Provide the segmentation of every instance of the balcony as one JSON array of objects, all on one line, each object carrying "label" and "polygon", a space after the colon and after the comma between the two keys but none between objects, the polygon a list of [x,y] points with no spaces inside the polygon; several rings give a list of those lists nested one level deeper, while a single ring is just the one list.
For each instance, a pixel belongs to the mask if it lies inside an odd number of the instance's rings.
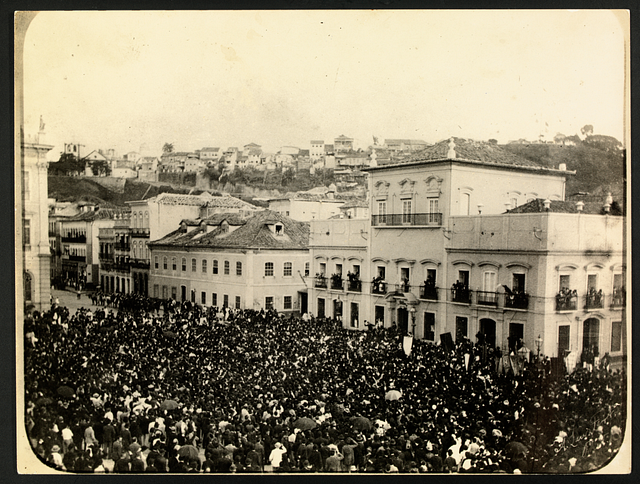
[{"label": "balcony", "polygon": [[82,262],[86,262],[86,256],[74,255],[69,255],[68,258],[69,261]]},{"label": "balcony", "polygon": [[408,293],[411,292],[411,287],[409,283],[410,282],[404,281],[399,284],[396,284],[395,287],[396,292]]},{"label": "balcony", "polygon": [[362,292],[362,282],[358,279],[352,279],[354,280],[349,280],[347,283],[347,291],[356,292]]},{"label": "balcony", "polygon": [[60,237],[62,242],[77,243],[86,243],[86,235],[79,235],[73,236],[68,235]]},{"label": "balcony", "polygon": [[118,243],[114,244],[114,250],[125,251],[130,251],[130,244],[126,243]]},{"label": "balcony", "polygon": [[150,267],[150,260],[148,259],[131,259],[130,258],[129,263],[132,268],[145,269],[149,269]]},{"label": "balcony", "polygon": [[478,305],[497,307],[498,303],[498,295],[496,292],[482,291],[477,291],[477,299],[476,301]]},{"label": "balcony", "polygon": [[527,310],[529,301],[529,295],[525,293],[514,293],[510,294],[505,294],[505,298],[504,307],[510,309],[514,309]]},{"label": "balcony", "polygon": [[322,288],[326,289],[327,287],[327,278],[323,275],[316,275],[315,280],[314,287],[318,288]]},{"label": "balcony", "polygon": [[343,290],[343,280],[341,276],[337,274],[335,274],[331,276],[331,284],[330,288],[336,290]]},{"label": "balcony", "polygon": [[148,228],[134,228],[132,229],[131,230],[131,235],[132,237],[136,237],[149,238],[150,234],[150,229]]},{"label": "balcony", "polygon": [[585,296],[585,310],[600,309],[604,308],[604,296],[601,289],[600,291],[593,291]]},{"label": "balcony", "polygon": [[466,286],[458,286],[454,285],[451,289],[451,302],[454,302],[466,304],[471,304],[471,295],[472,291]]},{"label": "balcony", "polygon": [[576,291],[564,290],[556,295],[556,311],[575,311],[577,308],[577,303],[578,297]]},{"label": "balcony", "polygon": [[419,297],[421,299],[429,300],[433,300],[438,301],[438,288],[433,285],[424,285],[420,286],[420,290]]},{"label": "balcony", "polygon": [[623,308],[626,304],[626,291],[624,287],[619,288],[614,288],[611,303],[611,308]]},{"label": "balcony", "polygon": [[372,281],[371,292],[373,294],[386,294],[387,290],[387,283],[381,280],[376,280],[374,279],[373,283]]},{"label": "balcony", "polygon": [[378,227],[415,226],[442,226],[442,213],[413,213],[411,214],[396,214],[372,215],[372,226]]}]

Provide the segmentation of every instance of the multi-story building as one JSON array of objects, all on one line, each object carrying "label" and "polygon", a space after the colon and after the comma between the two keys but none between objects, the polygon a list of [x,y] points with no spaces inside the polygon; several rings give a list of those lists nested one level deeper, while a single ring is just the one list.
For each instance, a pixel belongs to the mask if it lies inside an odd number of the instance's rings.
[{"label": "multi-story building", "polygon": [[[436,341],[438,334],[451,333],[453,337],[482,338],[494,345],[510,347],[520,339],[531,349],[541,343],[541,351],[554,357],[566,349],[581,351],[596,344],[615,356],[624,352],[624,327],[623,295],[622,216],[578,214],[553,213],[560,205],[567,211],[564,196],[565,179],[574,174],[561,165],[556,169],[542,168],[485,143],[459,139],[443,141],[398,163],[368,168],[371,218],[368,228],[360,227],[360,220],[341,220],[344,241],[332,241],[336,231],[320,220],[312,225],[310,273],[323,275],[314,278],[309,290],[310,312],[342,317],[346,327],[353,319],[349,306],[336,306],[334,301],[344,301],[347,293],[344,285],[331,289],[331,275],[345,272],[346,246],[360,253],[363,261],[359,271],[367,280],[358,296],[357,318],[386,325],[394,324],[419,338]],[[566,316],[562,288],[572,289],[575,281],[584,301],[584,313]],[[517,214],[527,208],[549,205],[550,213]],[[581,311],[568,303],[566,311]]]},{"label": "multi-story building", "polygon": [[310,143],[311,147],[309,152],[311,159],[315,160],[323,158],[325,154],[325,147],[324,140],[311,140]]},{"label": "multi-story building", "polygon": [[344,151],[353,151],[353,141],[355,140],[344,135],[341,135],[334,139],[334,143],[333,147],[334,147],[336,153]]},{"label": "multi-story building", "polygon": [[242,217],[237,214],[217,214],[210,217],[193,221],[183,220],[179,228],[162,238],[149,243],[152,262],[149,283],[151,296],[164,299],[171,298],[181,301],[189,300],[207,306],[264,309],[274,308],[279,311],[290,312],[306,311],[306,288],[303,275],[307,269],[309,226],[272,211],[261,211],[249,217]]},{"label": "multi-story building", "polygon": [[61,282],[60,277],[62,273],[62,242],[61,238],[62,232],[62,221],[78,214],[80,209],[78,203],[70,202],[59,202],[54,199],[49,199],[48,202],[49,207],[48,220],[49,227],[48,232],[51,257],[50,268],[50,279],[53,283],[57,284]]},{"label": "multi-story building", "polygon": [[547,355],[564,357],[573,351],[578,360],[609,353],[612,362],[619,361],[626,355],[626,294],[623,239],[624,219],[605,199],[598,203],[555,201],[537,199],[501,215],[454,216],[450,218],[450,237],[446,249],[448,261],[445,278],[449,281],[468,281],[460,291],[454,286],[439,293],[446,293],[450,303],[446,315],[440,314],[436,322],[436,332],[450,331],[458,337],[472,337],[479,334],[491,345],[514,350],[519,341],[523,340],[529,349]]},{"label": "multi-story building", "polygon": [[98,236],[101,228],[114,227],[115,218],[127,210],[120,208],[106,208],[91,204],[83,204],[81,208],[81,212],[76,215],[61,221],[62,265],[62,277],[71,287],[79,288],[96,287],[100,282],[100,272],[99,259],[100,246]]},{"label": "multi-story building", "polygon": [[408,153],[422,150],[428,147],[430,145],[428,143],[422,140],[406,139],[385,139],[385,147],[390,151],[394,153]]},{"label": "multi-story building", "polygon": [[16,173],[21,173],[16,182],[18,196],[16,202],[16,247],[21,248],[16,264],[16,287],[20,288],[25,306],[41,311],[49,305],[50,287],[50,251],[48,225],[47,162],[46,155],[54,147],[44,143],[43,123],[38,135],[21,140]]},{"label": "multi-story building", "polygon": [[269,209],[299,221],[310,221],[316,219],[328,219],[336,215],[341,213],[341,207],[345,204],[346,200],[335,198],[335,192],[336,188],[333,184],[325,193],[311,192],[299,192],[282,197],[269,200]]},{"label": "multi-story building", "polygon": [[221,154],[219,147],[205,147],[200,150],[200,159],[206,162],[215,161],[219,160]]}]

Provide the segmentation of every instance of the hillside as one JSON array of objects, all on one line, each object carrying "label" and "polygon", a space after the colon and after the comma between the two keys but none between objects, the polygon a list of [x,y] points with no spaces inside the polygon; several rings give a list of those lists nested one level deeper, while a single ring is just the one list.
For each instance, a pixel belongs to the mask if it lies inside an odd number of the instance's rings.
[{"label": "hillside", "polygon": [[[192,189],[188,188],[179,189],[168,185],[158,186],[126,179],[123,190],[112,190],[89,178],[61,176],[48,176],[48,196],[59,201],[85,201],[100,204],[104,206],[123,206],[128,201],[150,198],[164,192],[175,193],[187,193]],[[200,193],[198,190],[192,193]]]},{"label": "hillside", "polygon": [[568,178],[566,190],[567,197],[580,192],[587,192],[591,193],[597,190],[603,191],[603,186],[610,191],[622,192],[626,179],[625,155],[623,151],[607,151],[589,146],[582,143],[576,146],[569,146],[545,144],[513,144],[501,145],[505,150],[545,167],[558,168],[560,163],[565,163],[568,170],[576,171],[576,175]]}]

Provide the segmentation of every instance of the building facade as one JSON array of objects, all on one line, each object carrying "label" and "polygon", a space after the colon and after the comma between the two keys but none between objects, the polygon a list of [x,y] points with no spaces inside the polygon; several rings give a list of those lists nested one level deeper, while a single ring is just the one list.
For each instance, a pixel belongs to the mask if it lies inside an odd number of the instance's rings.
[{"label": "building facade", "polygon": [[152,297],[182,301],[189,300],[205,306],[262,309],[275,309],[282,312],[295,313],[306,310],[306,289],[303,273],[307,269],[309,229],[308,225],[270,211],[261,211],[249,217],[243,217],[238,214],[217,214],[201,220],[181,222],[179,229],[149,244],[151,250],[150,293]]}]

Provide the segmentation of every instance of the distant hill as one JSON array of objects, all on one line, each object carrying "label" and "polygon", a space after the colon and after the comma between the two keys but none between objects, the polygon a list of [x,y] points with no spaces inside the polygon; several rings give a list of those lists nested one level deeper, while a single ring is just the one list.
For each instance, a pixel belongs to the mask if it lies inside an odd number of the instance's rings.
[{"label": "distant hill", "polygon": [[513,144],[501,145],[505,150],[545,167],[558,168],[560,163],[565,163],[568,170],[576,171],[576,175],[568,177],[566,189],[567,196],[577,193],[584,192],[590,193],[597,190],[602,191],[608,188],[612,191],[620,191],[626,181],[625,151],[621,150],[609,150],[599,149],[584,143],[580,143],[575,146],[568,146],[552,144]]},{"label": "distant hill", "polygon": [[[48,176],[48,196],[59,201],[85,201],[100,204],[104,206],[124,206],[126,201],[146,199],[153,197],[161,193],[187,193],[192,189],[188,188],[180,189],[167,185],[158,186],[127,179],[124,185],[124,190],[112,190],[106,187],[90,178],[61,176]],[[202,191],[195,191],[191,192],[196,194]]]}]

